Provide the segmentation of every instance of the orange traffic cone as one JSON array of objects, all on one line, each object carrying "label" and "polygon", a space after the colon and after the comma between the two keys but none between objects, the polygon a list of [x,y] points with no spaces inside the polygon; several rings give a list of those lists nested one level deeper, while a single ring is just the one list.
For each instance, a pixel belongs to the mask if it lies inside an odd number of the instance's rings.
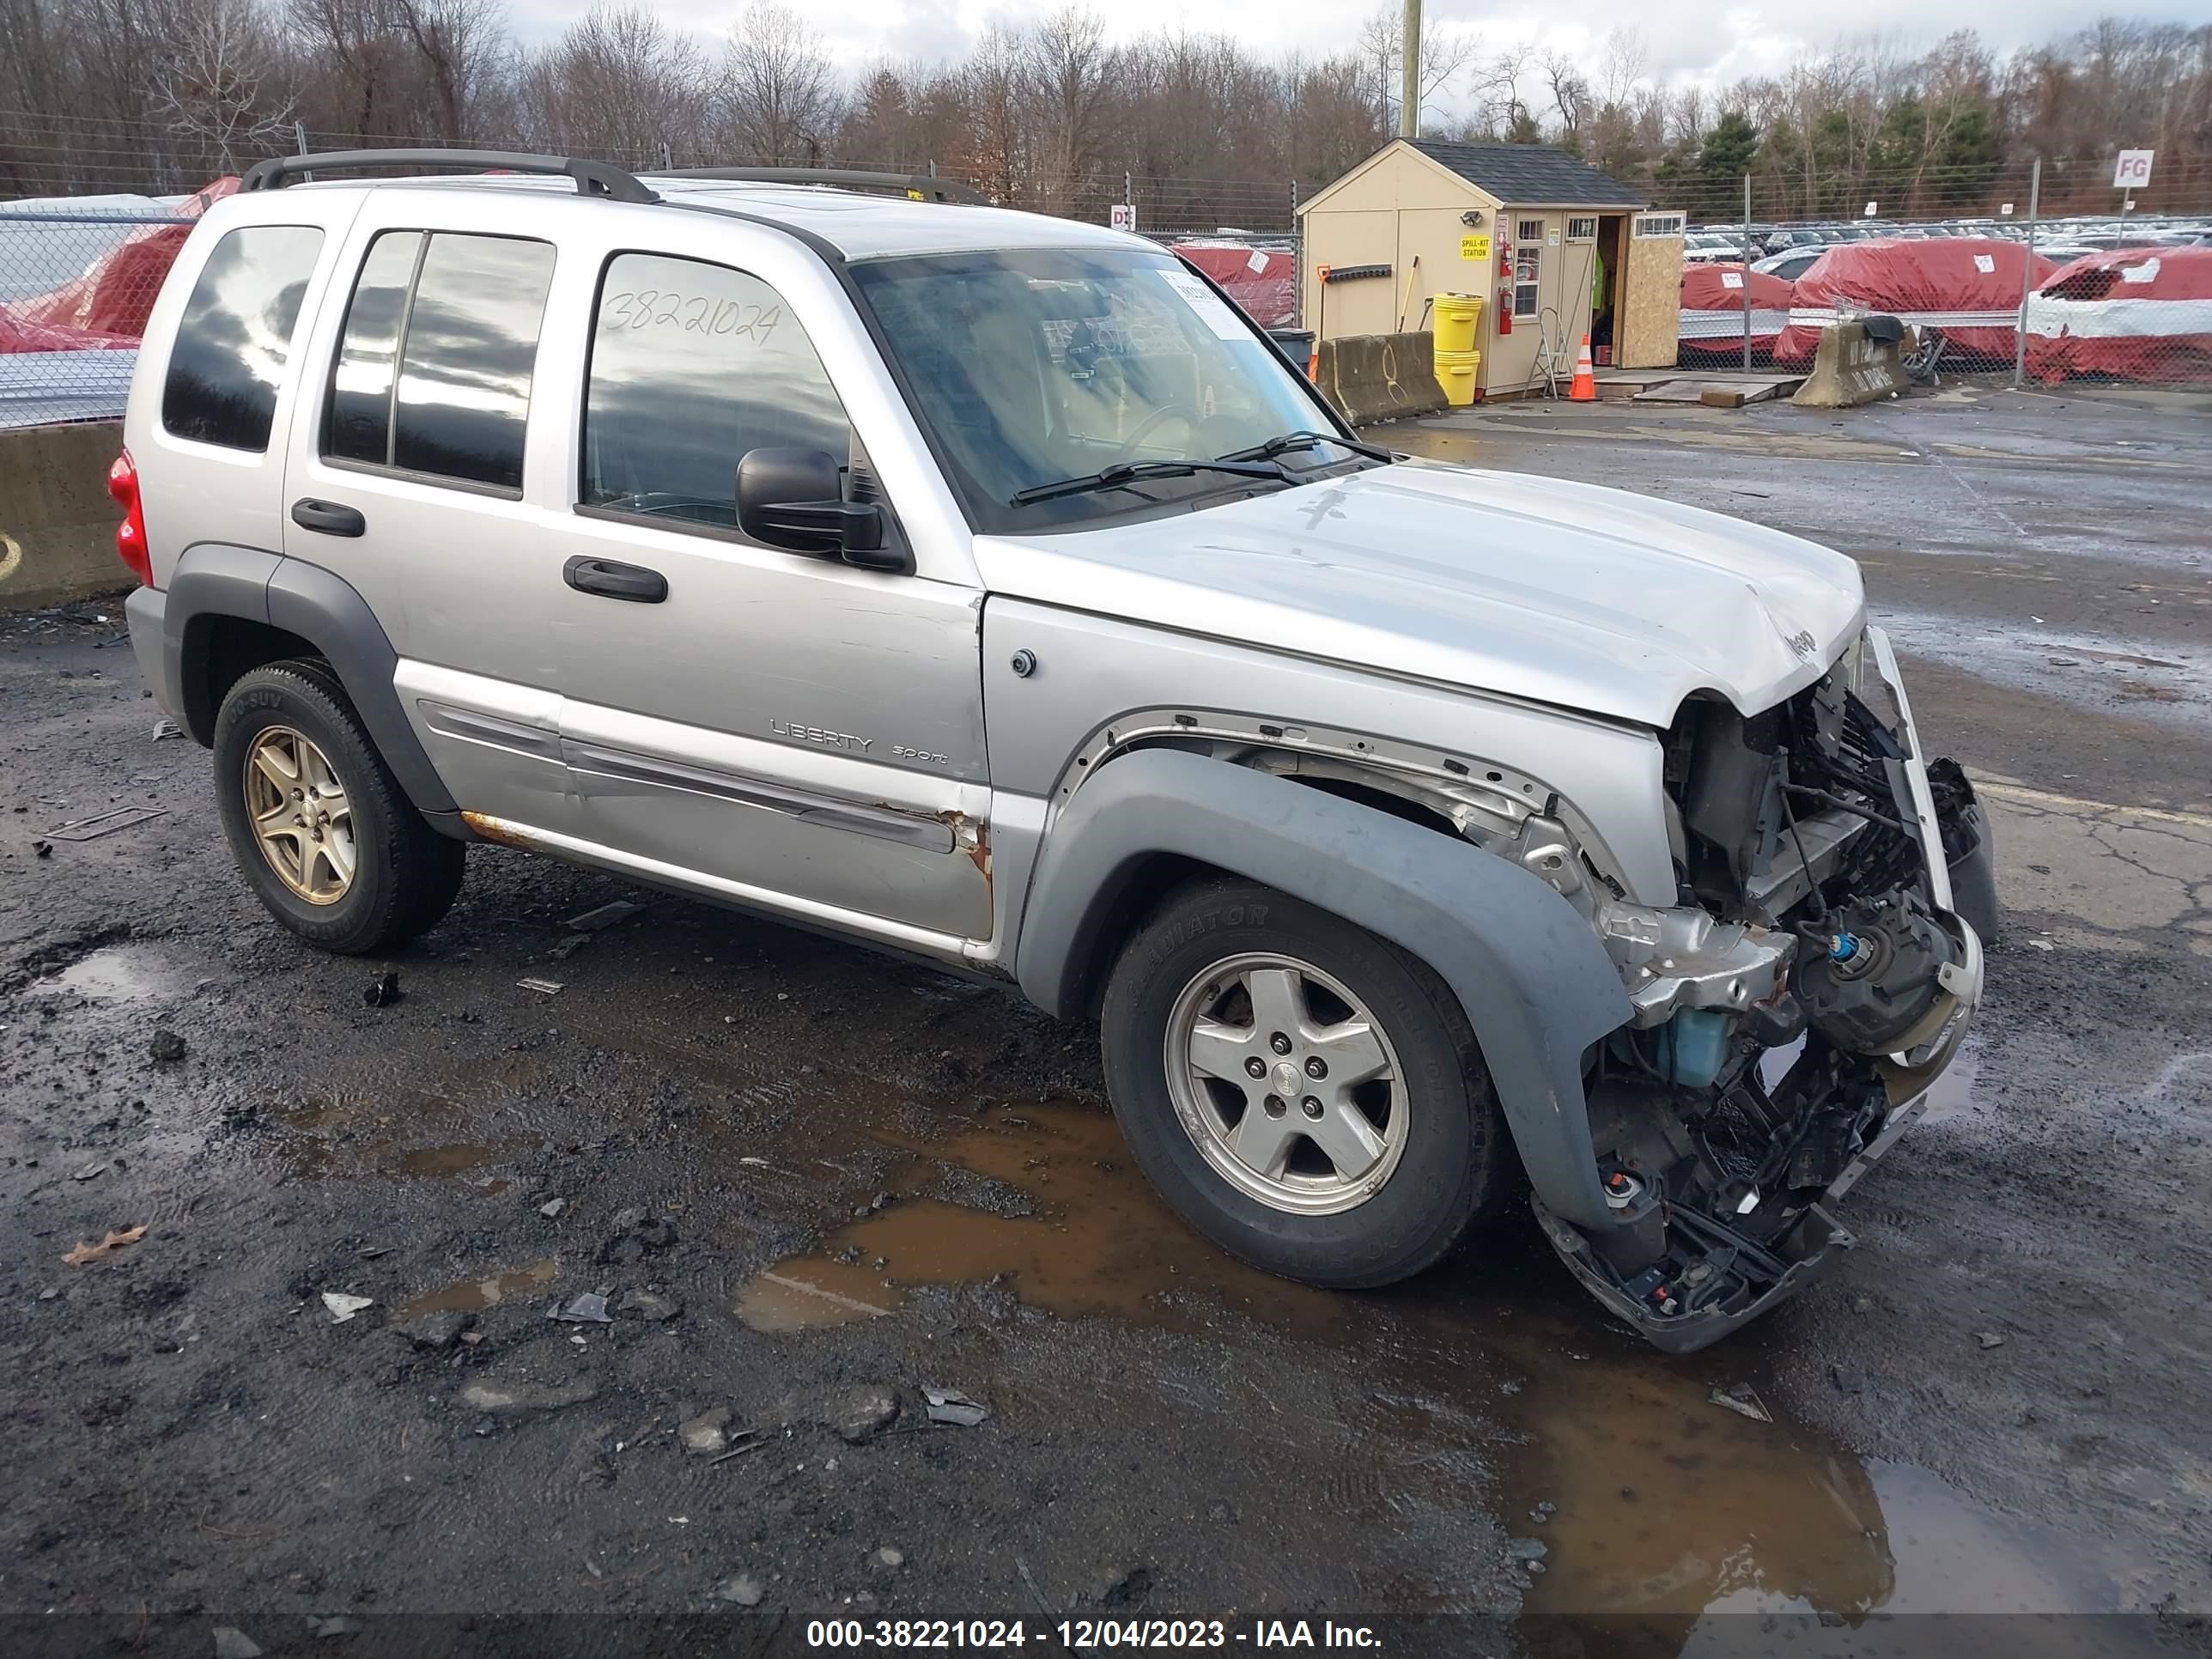
[{"label": "orange traffic cone", "polygon": [[1586,334],[1583,337],[1570,390],[1570,400],[1577,402],[1597,401],[1598,397],[1595,380],[1590,337]]}]

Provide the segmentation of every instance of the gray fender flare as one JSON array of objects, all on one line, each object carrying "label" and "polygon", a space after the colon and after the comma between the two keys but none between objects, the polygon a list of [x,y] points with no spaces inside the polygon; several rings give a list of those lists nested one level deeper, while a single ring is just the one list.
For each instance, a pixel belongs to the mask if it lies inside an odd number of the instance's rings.
[{"label": "gray fender flare", "polygon": [[1582,1081],[1582,1058],[1590,1045],[1631,1018],[1632,1010],[1615,968],[1588,923],[1553,890],[1526,870],[1461,841],[1308,787],[1185,751],[1152,748],[1117,757],[1082,784],[1050,827],[1024,907],[1014,968],[1024,993],[1047,1011],[1065,1018],[1087,1012],[1103,942],[1129,919],[1121,913],[1147,859],[1176,854],[1264,884],[1350,921],[1422,958],[1456,994],[1473,1027],[1535,1192],[1553,1214],[1589,1227],[1607,1227],[1609,1212],[1598,1180]]},{"label": "gray fender flare", "polygon": [[462,836],[456,805],[408,721],[394,685],[398,655],[366,600],[345,580],[319,566],[262,550],[204,542],[185,550],[160,599],[162,698],[202,744],[212,743],[216,711],[204,690],[206,659],[216,617],[231,617],[280,628],[312,643],[331,665],[384,758],[411,802],[443,831]]}]

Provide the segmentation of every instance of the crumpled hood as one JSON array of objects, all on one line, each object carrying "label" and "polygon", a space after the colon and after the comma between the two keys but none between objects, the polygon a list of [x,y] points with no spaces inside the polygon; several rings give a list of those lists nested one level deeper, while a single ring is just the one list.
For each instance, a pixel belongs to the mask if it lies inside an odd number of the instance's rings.
[{"label": "crumpled hood", "polygon": [[1747,714],[1770,707],[1818,678],[1863,626],[1863,586],[1853,560],[1793,536],[1649,496],[1522,474],[1411,461],[1152,521],[1028,538],[978,537],[975,556],[991,592],[1163,625],[1181,630],[1665,727],[1689,692],[1711,688]]}]

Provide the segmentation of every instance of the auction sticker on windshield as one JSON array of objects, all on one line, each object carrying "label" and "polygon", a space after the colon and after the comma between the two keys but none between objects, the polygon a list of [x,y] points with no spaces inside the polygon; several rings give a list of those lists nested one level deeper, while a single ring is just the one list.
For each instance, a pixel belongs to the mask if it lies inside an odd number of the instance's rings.
[{"label": "auction sticker on windshield", "polygon": [[1237,340],[1249,338],[1249,332],[1229,307],[1199,278],[1182,270],[1160,270],[1158,275],[1179,294],[1215,335],[1224,339]]}]

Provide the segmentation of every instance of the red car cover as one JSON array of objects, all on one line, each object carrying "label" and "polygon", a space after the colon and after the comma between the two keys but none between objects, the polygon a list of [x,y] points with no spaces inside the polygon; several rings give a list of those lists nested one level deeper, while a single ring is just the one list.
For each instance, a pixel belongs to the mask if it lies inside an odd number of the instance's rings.
[{"label": "red car cover", "polygon": [[2072,375],[2106,375],[2142,381],[2195,381],[2212,378],[2212,246],[2097,253],[2079,258],[2045,279],[2028,301],[2027,366],[2037,379],[2053,382]]},{"label": "red car cover", "polygon": [[[7,308],[16,323],[118,336],[134,342],[143,335],[146,319],[168,270],[191,229],[189,223],[143,225],[130,232],[112,252],[95,261],[77,278],[47,294],[10,302]],[[179,219],[198,220],[214,202],[237,191],[239,179],[227,176],[210,184],[174,210]]]},{"label": "red car cover", "polygon": [[1186,243],[1172,245],[1170,251],[1191,262],[1217,283],[1263,328],[1288,327],[1295,325],[1297,258],[1290,251],[1255,248],[1239,244]]},{"label": "red car cover", "polygon": [[1766,273],[1747,271],[1741,264],[1717,263],[1684,265],[1680,287],[1678,362],[1741,356],[1744,335],[1744,307],[1747,292],[1752,310],[1750,336],[1754,355],[1768,355],[1788,322],[1795,289],[1790,282]]},{"label": "red car cover", "polygon": [[137,337],[26,322],[15,318],[8,306],[0,304],[0,355],[70,350],[135,349],[139,343]]},{"label": "red car cover", "polygon": [[1826,324],[1876,312],[1892,314],[1911,325],[1929,325],[1941,331],[1949,342],[1947,357],[1977,356],[2008,362],[2013,354],[2026,266],[2036,283],[2057,269],[2053,263],[2018,243],[2002,239],[1962,237],[1848,242],[1831,248],[1796,280],[1789,326],[1783,331],[1774,350],[1777,362],[1800,365],[1811,362],[1820,330]]}]

